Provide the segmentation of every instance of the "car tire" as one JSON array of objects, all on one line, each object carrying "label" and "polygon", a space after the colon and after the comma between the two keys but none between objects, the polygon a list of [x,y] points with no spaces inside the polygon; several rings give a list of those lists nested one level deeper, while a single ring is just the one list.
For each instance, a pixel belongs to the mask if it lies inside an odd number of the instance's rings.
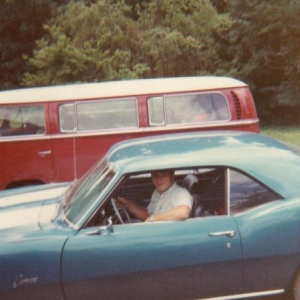
[{"label": "car tire", "polygon": [[291,287],[291,291],[290,292],[293,300],[300,300],[300,270],[297,271],[295,276]]}]

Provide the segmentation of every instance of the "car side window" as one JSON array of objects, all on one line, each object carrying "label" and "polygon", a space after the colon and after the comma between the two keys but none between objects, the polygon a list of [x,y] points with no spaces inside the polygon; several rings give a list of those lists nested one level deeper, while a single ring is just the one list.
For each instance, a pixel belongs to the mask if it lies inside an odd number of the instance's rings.
[{"label": "car side window", "polygon": [[0,132],[2,136],[30,135],[37,134],[45,134],[45,114],[43,105],[35,105],[33,106],[9,106],[0,108]]},{"label": "car side window", "polygon": [[149,121],[151,126],[184,124],[195,124],[199,123],[229,120],[230,116],[227,101],[224,95],[220,93],[201,93],[197,94],[172,95],[163,97],[153,97],[148,99],[148,107]]},{"label": "car side window", "polygon": [[231,214],[235,214],[269,202],[281,199],[283,198],[259,182],[253,179],[242,173],[235,170],[230,170],[230,210]]}]

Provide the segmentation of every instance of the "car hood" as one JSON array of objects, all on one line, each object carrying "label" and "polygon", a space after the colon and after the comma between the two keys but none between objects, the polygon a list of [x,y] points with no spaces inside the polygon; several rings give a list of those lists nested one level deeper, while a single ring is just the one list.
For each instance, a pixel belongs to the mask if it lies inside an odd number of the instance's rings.
[{"label": "car hood", "polygon": [[9,229],[24,228],[32,225],[40,227],[41,230],[44,223],[49,223],[54,215],[60,202],[66,190],[69,186],[69,184],[52,184],[36,187],[24,188],[6,191],[0,193],[0,229],[2,232]]}]

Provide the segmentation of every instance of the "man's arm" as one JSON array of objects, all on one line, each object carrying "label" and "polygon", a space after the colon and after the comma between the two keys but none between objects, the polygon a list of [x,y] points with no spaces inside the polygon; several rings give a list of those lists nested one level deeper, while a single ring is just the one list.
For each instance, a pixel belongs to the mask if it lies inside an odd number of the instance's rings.
[{"label": "man's arm", "polygon": [[189,206],[185,205],[180,205],[165,212],[150,216],[151,217],[146,218],[145,222],[162,221],[168,221],[172,220],[177,221],[188,219],[190,215],[191,210]]},{"label": "man's arm", "polygon": [[139,219],[143,221],[145,221],[148,217],[149,219],[149,214],[147,208],[145,208],[134,203],[125,198],[121,197],[117,197],[116,200],[117,206],[126,208],[129,211]]}]

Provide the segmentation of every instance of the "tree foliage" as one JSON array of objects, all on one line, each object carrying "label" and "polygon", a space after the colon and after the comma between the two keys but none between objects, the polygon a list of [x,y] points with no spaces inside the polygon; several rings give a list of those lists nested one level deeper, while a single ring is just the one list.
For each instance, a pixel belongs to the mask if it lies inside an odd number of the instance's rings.
[{"label": "tree foliage", "polygon": [[42,37],[44,33],[43,24],[47,19],[51,17],[51,10],[56,3],[64,1],[38,0],[0,0],[0,57],[1,61],[0,68],[0,88],[3,89],[19,87],[25,68],[23,56],[31,56],[36,40]]},{"label": "tree foliage", "polygon": [[272,112],[272,108],[284,105],[290,105],[299,107],[300,103],[299,82],[300,76],[298,68],[300,61],[300,24],[298,20],[300,13],[300,2],[297,0],[274,0],[270,1],[248,0],[232,0],[228,9],[234,21],[234,25],[230,35],[231,43],[227,53],[231,53],[231,73],[235,76],[242,79],[251,84],[253,90],[259,106],[264,113]]},{"label": "tree foliage", "polygon": [[45,28],[49,34],[38,41],[33,58],[28,62],[32,70],[25,75],[23,83],[27,85],[43,85],[74,82],[75,81],[97,81],[107,79],[112,79],[173,76],[212,73],[216,70],[218,58],[214,45],[213,34],[217,34],[230,29],[231,23],[227,16],[218,14],[216,10],[208,0],[180,1],[165,0],[136,3],[134,8],[122,1],[103,0],[91,2],[81,1],[71,1],[65,6],[60,8],[57,13]]}]

